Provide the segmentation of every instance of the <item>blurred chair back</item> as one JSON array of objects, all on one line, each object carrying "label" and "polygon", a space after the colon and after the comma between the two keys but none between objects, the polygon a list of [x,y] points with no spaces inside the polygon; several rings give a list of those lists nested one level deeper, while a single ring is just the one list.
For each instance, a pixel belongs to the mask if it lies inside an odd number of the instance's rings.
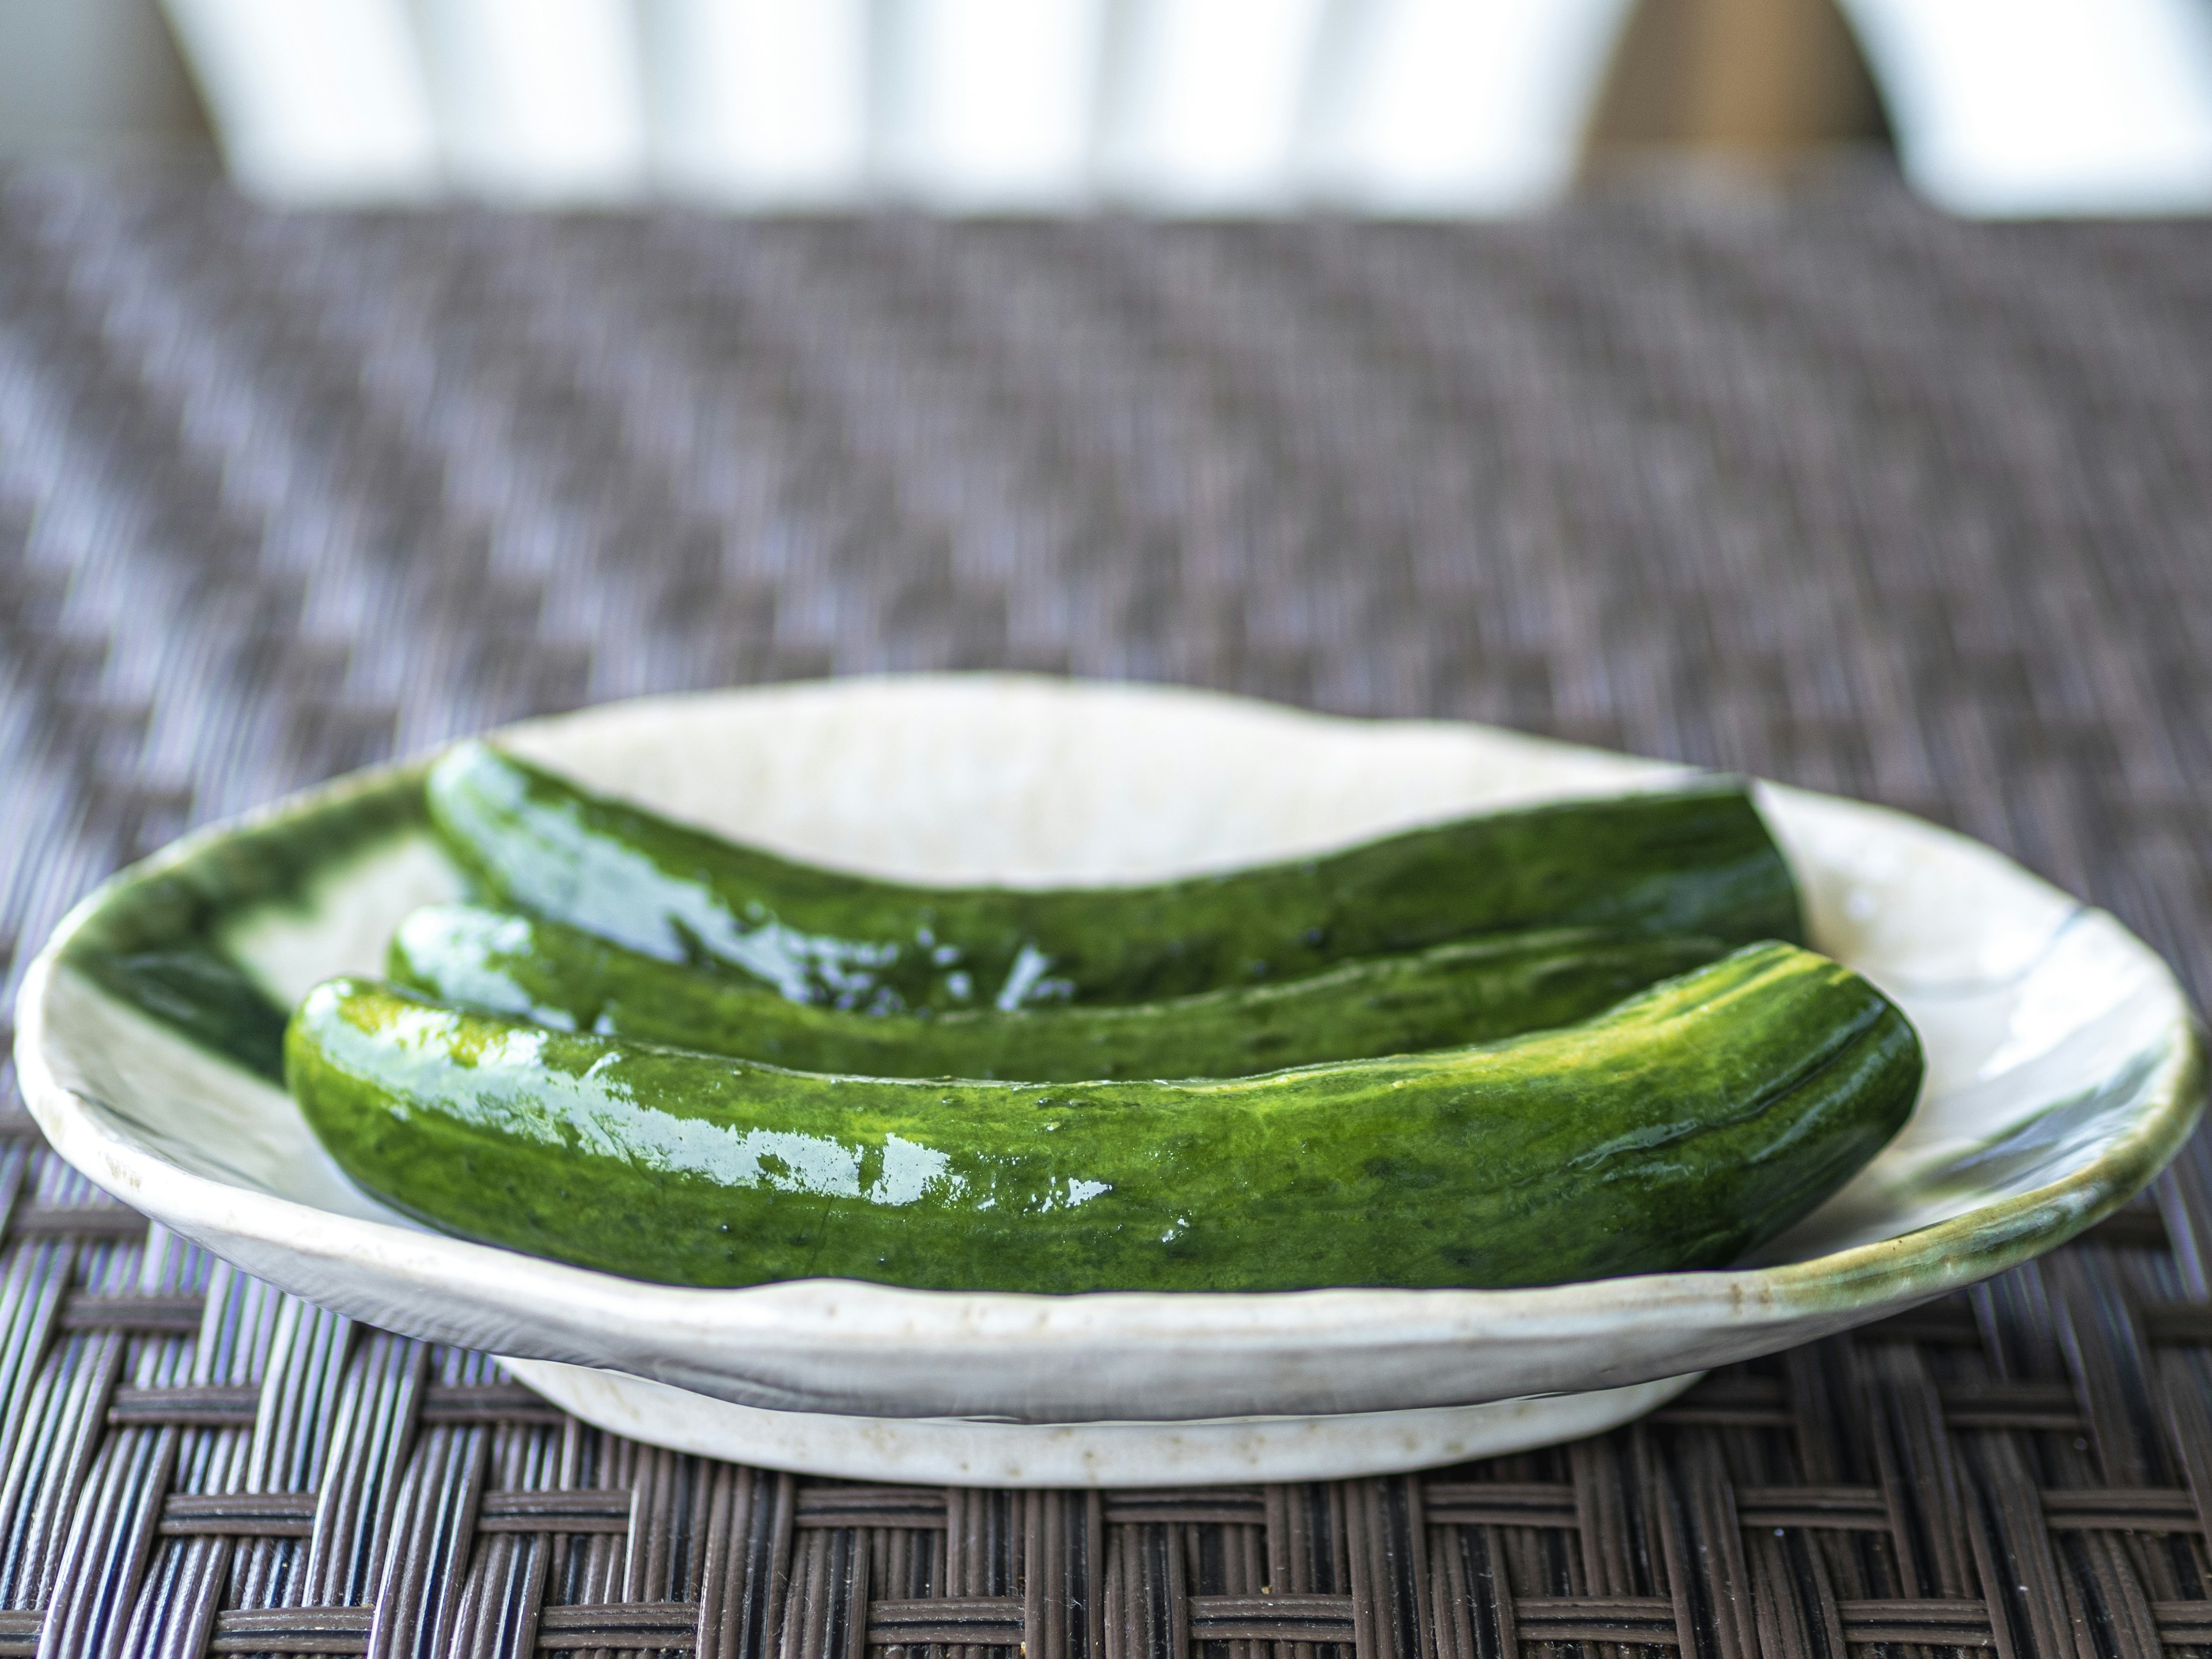
[{"label": "blurred chair back", "polygon": [[1923,194],[1960,213],[2000,216],[2200,212],[2212,206],[2212,6],[2201,0],[1842,0],[1885,94],[1906,171]]},{"label": "blurred chair back", "polygon": [[[284,199],[323,203],[417,200],[456,194],[520,204],[595,204],[662,198],[775,211],[898,202],[951,212],[1059,212],[1109,204],[1162,213],[1264,213],[1316,205],[1394,214],[1461,216],[1514,212],[1553,200],[1571,182],[1607,66],[1636,0],[162,0],[205,93],[234,173],[248,188]],[[2204,0],[1838,0],[1867,52],[1908,174],[1932,198],[1961,212],[2190,211],[2212,205],[2212,6]],[[1710,51],[1726,52],[1759,33],[1737,15],[1774,0],[1668,0],[1699,11]]]},{"label": "blurred chair back", "polygon": [[1166,212],[1267,212],[1315,203],[1448,215],[1510,211],[1549,200],[1571,178],[1590,105],[1631,0],[163,0],[208,99],[233,172],[249,189],[309,203],[417,199],[452,193],[528,204],[605,204],[652,195],[761,209],[832,208],[890,199],[958,212],[1078,210],[1103,203]]}]

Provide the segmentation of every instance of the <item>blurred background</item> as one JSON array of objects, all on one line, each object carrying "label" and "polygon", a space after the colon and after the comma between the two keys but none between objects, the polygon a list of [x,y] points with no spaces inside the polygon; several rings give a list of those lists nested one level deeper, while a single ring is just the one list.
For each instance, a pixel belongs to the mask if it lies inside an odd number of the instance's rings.
[{"label": "blurred background", "polygon": [[[459,734],[617,697],[854,672],[992,669],[1200,685],[1347,715],[1463,718],[1864,798],[1984,838],[2137,929],[2212,1007],[2212,0],[0,0],[0,1018],[33,952],[93,884],[193,827]],[[732,1488],[539,1419],[415,1419],[441,1379],[493,1375],[488,1358],[416,1350],[230,1284],[212,1305],[301,1338],[198,1348],[174,1322],[125,1332],[86,1308],[186,1311],[76,1177],[27,1146],[0,1066],[0,1647],[77,1652],[243,1650],[287,1630],[356,1650],[464,1607],[453,1652],[538,1639],[536,1602],[630,1595],[617,1535],[471,1537],[480,1489],[636,1480],[640,1518]],[[1680,1517],[1730,1515],[1730,1474],[1815,1482],[1809,1514],[1896,1533],[1758,1527],[1694,1553],[1722,1644],[1837,1653],[1868,1625],[2044,1654],[2203,1653],[2212,1563],[2186,1527],[2205,1507],[2212,1319],[2212,1144],[2200,1141],[2149,1212],[1885,1334],[1715,1379],[1725,1411],[1483,1473],[1655,1539]],[[1595,1534],[1437,1525],[1396,1566],[1448,1563],[1429,1595],[1552,1610],[1671,1581]],[[159,1382],[264,1402],[258,1426],[144,1414]],[[260,1535],[275,1509],[179,1510],[268,1473],[314,1537]],[[702,1559],[698,1522],[653,1521],[632,1560]],[[977,1502],[964,1532],[903,1534],[948,1572],[952,1537],[1022,1539]],[[860,1641],[845,1587],[789,1599]],[[1186,1561],[1159,1509],[1127,1559]],[[809,1527],[810,1573],[872,1556]],[[843,1653],[811,1622],[763,1643]],[[1169,1591],[1131,1590],[1182,1642]],[[1005,1579],[965,1542],[961,1584]],[[1315,1514],[1382,1514],[1382,1487]]]},{"label": "blurred background", "polygon": [[1104,206],[1174,216],[1261,216],[1318,208],[1397,216],[1480,217],[1535,209],[1608,172],[1692,156],[1726,173],[1776,178],[1833,153],[1892,154],[1915,189],[1953,212],[2002,217],[2195,212],[2212,204],[2212,3],[2185,0],[0,0],[0,151],[12,155],[218,149],[238,182],[261,197],[303,204],[378,204],[463,197],[518,204],[583,205],[650,199],[782,213],[898,202],[958,214],[1069,213]]}]

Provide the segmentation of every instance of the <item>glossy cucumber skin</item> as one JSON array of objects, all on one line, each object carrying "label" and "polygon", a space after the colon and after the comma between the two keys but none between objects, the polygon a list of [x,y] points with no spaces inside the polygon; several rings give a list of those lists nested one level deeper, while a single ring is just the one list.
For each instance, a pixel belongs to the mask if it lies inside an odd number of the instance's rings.
[{"label": "glossy cucumber skin", "polygon": [[458,903],[429,907],[410,916],[393,938],[386,974],[394,983],[441,1000],[564,1029],[658,1042],[805,1071],[878,1076],[1060,1080],[1239,1076],[1328,1061],[1484,1042],[1585,1019],[1647,986],[1725,954],[1717,941],[1680,935],[1604,935],[1581,929],[1507,935],[1336,966],[1308,979],[1229,988],[1155,1004],[873,1016],[792,1002],[751,981],[646,957],[561,924]]},{"label": "glossy cucumber skin", "polygon": [[1739,780],[1710,781],[1678,792],[1575,802],[1457,820],[1313,859],[1145,886],[1044,890],[913,887],[808,866],[677,824],[630,805],[599,797],[479,742],[459,744],[432,768],[426,791],[433,823],[489,902],[570,924],[662,960],[717,963],[757,976],[792,1000],[861,1012],[1159,1001],[1235,984],[1304,977],[1343,960],[1396,954],[1485,933],[1560,927],[1698,934],[1731,945],[1802,937],[1791,873]]},{"label": "glossy cucumber skin", "polygon": [[1113,1290],[1260,1291],[1332,1285],[1507,1286],[1726,1264],[1798,1218],[1862,1166],[1910,1115],[1923,1066],[1911,1024],[1865,981],[1820,957],[1772,943],[1752,947],[1656,988],[1584,1024],[1485,1047],[1312,1067],[1231,1080],[1052,1085],[862,1079],[797,1073],[452,1010],[374,981],[336,980],[309,994],[287,1031],[287,1078],[309,1124],[353,1180],[394,1206],[451,1232],[635,1277],[710,1286],[830,1276],[930,1288],[1068,1292]]}]

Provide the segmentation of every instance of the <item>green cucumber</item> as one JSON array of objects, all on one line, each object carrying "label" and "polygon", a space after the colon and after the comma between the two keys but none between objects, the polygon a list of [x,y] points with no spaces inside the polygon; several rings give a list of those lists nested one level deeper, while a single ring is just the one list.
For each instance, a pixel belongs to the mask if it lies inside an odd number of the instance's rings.
[{"label": "green cucumber", "polygon": [[1399,953],[1481,934],[1558,926],[1702,934],[1731,944],[1802,936],[1791,875],[1740,780],[1706,780],[1676,791],[1554,805],[1456,820],[1316,858],[1150,885],[1049,890],[914,887],[812,866],[688,828],[622,801],[605,799],[481,743],[465,743],[441,759],[428,778],[428,808],[438,831],[488,901],[572,925],[662,960],[717,963],[752,975],[793,1000],[872,1013],[954,1007],[1153,1002],[1258,980],[1303,978],[1343,960]]},{"label": "green cucumber", "polygon": [[1582,929],[1505,935],[1345,964],[1305,980],[1235,988],[1148,1005],[872,1016],[792,1002],[753,981],[660,961],[558,923],[458,903],[418,909],[404,922],[392,943],[386,973],[393,981],[443,1001],[529,1019],[543,1025],[665,1043],[799,1070],[884,1076],[1054,1080],[1242,1075],[1297,1066],[1486,1042],[1584,1019],[1648,985],[1724,954],[1717,941],[1680,935],[1605,935]]},{"label": "green cucumber", "polygon": [[1727,1264],[1801,1218],[1871,1158],[1909,1116],[1923,1070],[1911,1024],[1867,981],[1836,963],[1786,945],[1766,943],[1664,982],[1586,1024],[1494,1045],[1316,1066],[1231,1080],[1056,1085],[871,1079],[805,1073],[456,1010],[372,981],[334,980],[309,994],[287,1030],[287,1079],[313,1131],[358,1185],[407,1213],[457,1234],[641,1279],[712,1286],[823,1276],[960,1290],[1262,1291],[1333,1285],[1509,1286]]}]

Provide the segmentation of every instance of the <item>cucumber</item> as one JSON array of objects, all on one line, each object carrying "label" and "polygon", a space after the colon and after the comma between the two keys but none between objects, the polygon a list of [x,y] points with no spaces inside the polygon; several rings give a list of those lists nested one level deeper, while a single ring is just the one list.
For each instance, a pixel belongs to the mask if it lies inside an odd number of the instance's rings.
[{"label": "cucumber", "polygon": [[650,958],[559,923],[459,904],[427,907],[405,920],[392,943],[386,973],[394,982],[444,1001],[522,1018],[546,1026],[665,1043],[801,1070],[906,1078],[938,1076],[1045,1080],[1243,1075],[1296,1066],[1485,1042],[1583,1019],[1656,981],[1714,959],[1727,948],[1710,939],[1680,935],[1608,935],[1577,929],[1506,935],[1341,965],[1305,980],[1236,988],[1148,1005],[870,1016],[791,1002],[755,982]]},{"label": "cucumber", "polygon": [[1303,978],[1343,960],[1399,953],[1484,933],[1561,926],[1702,934],[1734,945],[1802,934],[1791,875],[1740,780],[1716,779],[1668,793],[1562,804],[1456,820],[1317,858],[1144,886],[1043,890],[915,887],[809,866],[674,823],[634,805],[600,797],[481,743],[463,743],[431,769],[426,796],[434,823],[484,899],[570,925],[661,960],[718,963],[756,976],[793,1000],[872,1013],[955,1007],[1153,1002],[1257,980]]},{"label": "cucumber", "polygon": [[1260,1291],[1328,1286],[1507,1286],[1727,1264],[1808,1212],[1886,1144],[1911,1113],[1923,1065],[1912,1027],[1869,983],[1836,963],[1786,945],[1766,943],[1664,982],[1586,1024],[1494,1045],[1310,1067],[1230,1080],[1057,1085],[870,1079],[799,1073],[453,1009],[374,981],[335,980],[309,993],[287,1030],[287,1078],[307,1121],[342,1168],[367,1191],[428,1224],[467,1237],[641,1279],[714,1286],[818,1276],[959,1290]]}]

